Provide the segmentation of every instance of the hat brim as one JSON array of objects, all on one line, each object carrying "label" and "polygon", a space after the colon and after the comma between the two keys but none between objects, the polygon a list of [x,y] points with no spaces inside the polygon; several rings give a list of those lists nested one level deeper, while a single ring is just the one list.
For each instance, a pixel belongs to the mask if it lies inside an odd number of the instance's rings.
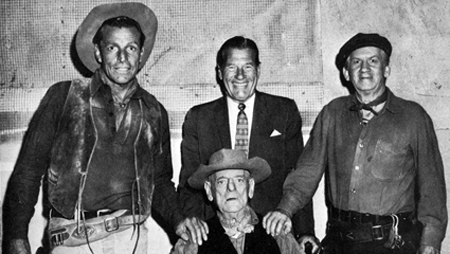
[{"label": "hat brim", "polygon": [[98,30],[105,20],[116,17],[125,16],[133,19],[140,24],[142,30],[145,36],[145,39],[143,47],[144,50],[139,67],[140,70],[145,64],[154,46],[158,24],[157,19],[153,11],[144,4],[135,2],[130,2],[128,3],[122,3],[104,4],[97,6],[91,10],[78,29],[75,43],[78,56],[87,69],[88,68],[93,73],[100,65],[95,58],[95,48],[92,40]]},{"label": "hat brim", "polygon": [[229,169],[240,169],[249,171],[252,179],[254,179],[255,183],[259,183],[265,180],[269,177],[271,173],[271,169],[269,164],[264,160],[258,157],[253,157],[245,162],[241,162],[233,164],[221,163],[210,165],[200,165],[198,169],[194,173],[188,180],[189,185],[193,188],[198,189],[202,189],[205,181],[207,180],[209,176],[219,171]]}]

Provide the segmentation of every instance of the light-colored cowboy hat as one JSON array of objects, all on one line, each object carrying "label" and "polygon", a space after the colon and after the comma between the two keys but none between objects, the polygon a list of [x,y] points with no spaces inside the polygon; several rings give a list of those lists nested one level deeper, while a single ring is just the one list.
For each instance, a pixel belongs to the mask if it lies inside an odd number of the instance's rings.
[{"label": "light-colored cowboy hat", "polygon": [[256,184],[265,180],[270,176],[271,172],[271,168],[267,161],[259,157],[254,157],[250,159],[247,159],[247,154],[242,150],[222,149],[212,154],[210,158],[208,165],[200,165],[198,169],[194,173],[188,180],[189,185],[193,188],[202,189],[205,182],[209,176],[218,171],[228,169],[241,169],[246,170],[250,172],[250,175],[254,180]]},{"label": "light-colored cowboy hat", "polygon": [[140,70],[145,64],[153,48],[155,40],[158,25],[156,16],[152,10],[144,4],[136,2],[126,2],[122,3],[115,3],[98,5],[91,10],[78,29],[75,42],[77,53],[81,61],[89,70],[93,72],[100,66],[96,59],[95,60],[93,38],[104,21],[114,17],[125,16],[138,22],[145,36],[145,40],[143,46],[144,50],[139,67]]}]

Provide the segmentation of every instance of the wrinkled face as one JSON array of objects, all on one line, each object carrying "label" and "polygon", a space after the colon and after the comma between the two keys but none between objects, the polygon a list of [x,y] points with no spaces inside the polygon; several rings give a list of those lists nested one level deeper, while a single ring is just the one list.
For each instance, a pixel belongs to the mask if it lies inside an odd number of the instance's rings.
[{"label": "wrinkled face", "polygon": [[231,48],[229,51],[224,67],[220,69],[218,74],[220,79],[223,81],[228,95],[234,100],[238,102],[244,102],[254,94],[258,80],[260,72],[259,66],[257,66],[253,59],[251,49],[239,49]]},{"label": "wrinkled face", "polygon": [[140,32],[134,27],[131,28],[105,27],[103,33],[103,38],[100,43],[100,45],[95,45],[95,53],[97,61],[99,62],[107,77],[116,84],[122,86],[128,84],[136,75],[139,69],[140,60],[143,53],[143,48],[141,51],[140,38]]},{"label": "wrinkled face", "polygon": [[254,185],[254,180],[250,176],[248,171],[240,169],[228,169],[216,172],[211,178],[211,182],[207,181],[204,185],[209,201],[216,200],[215,201],[220,212],[225,215],[232,213],[237,213],[241,211],[246,207],[249,198],[253,197]]},{"label": "wrinkled face", "polygon": [[343,69],[343,73],[346,80],[352,83],[359,94],[366,93],[372,93],[376,94],[381,91],[384,90],[386,78],[390,75],[390,68],[387,64],[387,55],[380,49],[376,47],[364,47],[354,50],[347,60],[346,67]]}]

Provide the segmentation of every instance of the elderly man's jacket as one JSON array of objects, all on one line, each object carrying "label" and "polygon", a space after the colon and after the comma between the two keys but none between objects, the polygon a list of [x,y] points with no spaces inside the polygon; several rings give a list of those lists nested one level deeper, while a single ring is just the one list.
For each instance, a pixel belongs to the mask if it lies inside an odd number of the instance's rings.
[{"label": "elderly man's jacket", "polygon": [[[219,254],[231,254],[238,253],[234,247],[228,236],[220,223],[218,216],[214,216],[206,221],[209,228],[208,240],[203,243],[198,249],[198,254],[212,254],[210,253]],[[280,250],[275,239],[266,233],[262,226],[262,219],[259,215],[259,223],[255,225],[254,231],[245,235],[245,241],[244,254],[253,254],[251,253],[260,254],[275,254],[280,253]]]},{"label": "elderly man's jacket", "polygon": [[[251,206],[259,213],[263,215],[275,209],[282,196],[282,186],[287,175],[294,167],[297,160],[303,149],[302,122],[297,106],[293,100],[256,91],[252,125],[249,148],[249,158],[257,156],[266,160],[271,167],[272,173],[269,179],[256,186],[257,191],[251,202]],[[227,100],[225,96],[216,100],[191,108],[187,114],[183,126],[183,138],[181,146],[182,156],[182,165],[178,190],[180,194],[181,202],[185,213],[190,216],[197,216],[204,219],[208,219],[214,215],[213,209],[201,191],[190,188],[186,180],[195,172],[200,164],[207,164],[210,157],[213,153],[223,148],[232,148],[228,115]],[[314,234],[314,225],[311,201],[304,209],[299,212],[293,220],[296,236],[303,234]]]},{"label": "elderly man's jacket", "polygon": [[[16,165],[8,186],[4,204],[4,235],[11,239],[26,239],[29,221],[33,215],[42,176],[48,171],[48,199],[55,210],[67,218],[72,218],[78,201],[83,191],[81,187],[89,173],[89,163],[96,144],[97,133],[102,130],[101,119],[94,119],[92,108],[99,98],[93,92],[93,82],[89,80],[77,80],[59,83],[51,87],[42,101],[32,120],[25,136],[22,148]],[[148,217],[153,206],[167,221],[176,225],[183,218],[176,200],[176,194],[172,181],[172,170],[168,121],[167,113],[162,105],[150,94],[138,86],[137,90],[130,100],[135,100],[134,106],[130,110],[139,115],[136,125],[139,132],[134,143],[135,169],[136,177],[139,181],[143,209]]]}]

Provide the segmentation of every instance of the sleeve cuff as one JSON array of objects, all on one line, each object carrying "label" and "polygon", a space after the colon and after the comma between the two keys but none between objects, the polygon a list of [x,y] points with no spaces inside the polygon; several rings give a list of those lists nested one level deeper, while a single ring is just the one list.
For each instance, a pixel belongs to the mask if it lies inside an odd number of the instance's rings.
[{"label": "sleeve cuff", "polygon": [[292,214],[285,210],[280,208],[276,208],[278,209],[274,210],[284,214],[290,218],[291,220],[292,218]]},{"label": "sleeve cuff", "polygon": [[298,199],[295,198],[289,195],[284,195],[282,199],[276,209],[276,210],[288,215],[291,219],[293,214],[294,214],[301,208],[299,203]]},{"label": "sleeve cuff", "polygon": [[443,238],[444,238],[442,233],[437,229],[428,227],[424,227],[422,233],[422,235],[420,245],[423,246],[430,246],[438,250],[441,250],[441,246]]}]

